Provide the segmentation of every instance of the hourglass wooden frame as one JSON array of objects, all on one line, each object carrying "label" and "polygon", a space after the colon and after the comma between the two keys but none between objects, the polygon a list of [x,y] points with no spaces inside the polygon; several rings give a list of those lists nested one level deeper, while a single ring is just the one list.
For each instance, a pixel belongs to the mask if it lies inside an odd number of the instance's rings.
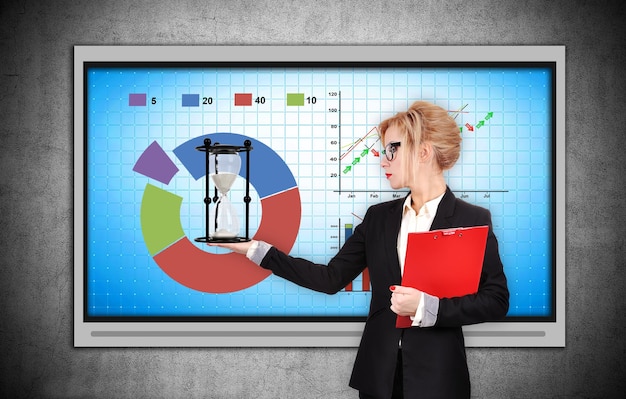
[{"label": "hourglass wooden frame", "polygon": [[[212,144],[211,139],[206,138],[203,145],[196,147],[196,150],[204,152],[206,157],[205,162],[206,171],[205,180],[205,195],[204,199],[205,209],[205,237],[194,238],[196,242],[217,242],[221,243],[230,242],[246,242],[252,240],[249,236],[249,210],[251,199],[249,194],[250,190],[250,182],[249,178],[250,166],[250,152],[253,148],[250,140],[245,140],[243,146],[227,145],[216,143]],[[214,160],[216,169],[217,160],[217,156],[221,154],[238,154],[242,152],[246,152],[245,178],[246,182],[245,195],[243,199],[245,206],[245,236],[225,237],[211,237],[210,232],[210,220],[209,209],[212,202],[217,204],[219,199],[217,186],[214,186],[214,195],[212,200],[210,196],[210,154],[215,155]],[[218,229],[218,213],[216,208],[214,225],[216,232]]]}]

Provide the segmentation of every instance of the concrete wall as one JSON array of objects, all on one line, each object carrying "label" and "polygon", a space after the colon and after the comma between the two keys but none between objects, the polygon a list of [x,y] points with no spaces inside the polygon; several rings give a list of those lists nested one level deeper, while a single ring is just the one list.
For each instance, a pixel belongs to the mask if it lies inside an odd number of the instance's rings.
[{"label": "concrete wall", "polygon": [[3,1],[0,7],[0,154],[0,397],[108,397],[307,398],[355,398],[358,394],[347,386],[355,349],[73,349],[72,342],[73,199],[72,52],[76,44],[165,44],[188,45],[295,44],[509,45],[518,44],[554,44],[567,46],[567,205],[567,347],[559,349],[468,349],[474,397],[486,398],[559,398],[620,397],[626,389],[626,349],[623,330],[626,312],[624,304],[626,239],[624,142],[626,121],[625,80],[626,7],[623,2],[553,1],[342,1],[336,0],[294,1],[251,0],[247,1]]}]

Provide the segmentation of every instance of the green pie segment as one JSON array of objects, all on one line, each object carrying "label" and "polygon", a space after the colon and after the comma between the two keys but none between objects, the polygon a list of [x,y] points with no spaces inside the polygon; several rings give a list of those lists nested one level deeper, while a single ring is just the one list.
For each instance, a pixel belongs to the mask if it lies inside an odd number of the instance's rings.
[{"label": "green pie segment", "polygon": [[143,195],[141,206],[140,219],[143,236],[150,255],[153,256],[173,244],[185,236],[181,223],[180,212],[183,198],[150,184],[147,184]]}]

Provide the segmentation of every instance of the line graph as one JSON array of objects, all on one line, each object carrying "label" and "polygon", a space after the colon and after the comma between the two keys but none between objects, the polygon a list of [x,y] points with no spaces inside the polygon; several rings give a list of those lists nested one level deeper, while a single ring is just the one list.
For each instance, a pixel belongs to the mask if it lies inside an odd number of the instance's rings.
[{"label": "line graph", "polygon": [[[372,145],[366,146],[366,149],[371,149],[371,147],[379,141],[378,134],[379,136],[379,132],[377,127],[373,127],[373,128],[369,130],[367,134],[356,141],[347,145],[348,149],[340,156],[340,160],[342,160],[350,154],[359,144],[363,142],[367,139],[373,136],[376,137],[376,141]],[[373,154],[377,157],[376,153]],[[344,148],[346,147],[342,147],[342,149]]]},{"label": "line graph", "polygon": [[[360,185],[344,183],[356,172],[358,167],[363,167],[366,163],[375,164],[377,168],[380,162],[380,153],[375,147],[380,144],[380,132],[377,126],[367,128],[367,132],[361,136],[346,139],[341,134],[343,126],[341,122],[342,102],[341,91],[337,90],[337,99],[338,123],[337,127],[340,134],[338,141],[339,153],[338,158],[339,162],[337,174],[331,175],[339,180],[338,188],[334,191],[340,194],[349,193],[347,198],[354,198],[354,193],[392,193],[392,198],[396,198],[401,194],[405,195],[408,191],[382,188],[375,188],[376,184],[370,183]],[[468,102],[457,108],[451,107],[447,109],[451,117],[457,121],[461,134],[471,134],[484,127],[487,121],[494,117],[494,112],[490,111],[478,122],[474,124],[469,122],[461,123],[459,117],[470,114]],[[499,188],[492,188],[488,186],[468,188],[461,186],[456,188],[461,198],[469,200],[469,194],[483,194],[483,198],[490,198],[492,193],[508,193],[509,189]],[[382,175],[378,173],[370,173],[375,179],[382,180]],[[471,139],[467,135],[465,139]],[[370,165],[370,172],[373,170]]]},{"label": "line graph", "polygon": [[[373,127],[375,128],[370,129],[367,134],[363,136],[356,141],[348,145],[348,148],[339,158],[341,162],[361,144],[363,144],[363,149],[358,155],[358,151],[356,151],[357,155],[353,156],[352,162],[344,168],[341,173],[345,175],[353,170],[351,169],[361,162],[361,159],[367,156],[371,153],[371,155],[378,159],[380,153],[372,148],[380,141],[378,127]],[[368,145],[366,140],[370,138],[375,138],[374,142]]]}]

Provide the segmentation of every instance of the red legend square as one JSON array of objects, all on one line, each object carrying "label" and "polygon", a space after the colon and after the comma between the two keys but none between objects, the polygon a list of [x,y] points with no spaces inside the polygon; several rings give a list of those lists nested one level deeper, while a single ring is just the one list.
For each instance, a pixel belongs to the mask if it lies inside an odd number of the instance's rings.
[{"label": "red legend square", "polygon": [[237,106],[251,106],[252,104],[252,93],[235,93],[234,96],[234,105]]}]

